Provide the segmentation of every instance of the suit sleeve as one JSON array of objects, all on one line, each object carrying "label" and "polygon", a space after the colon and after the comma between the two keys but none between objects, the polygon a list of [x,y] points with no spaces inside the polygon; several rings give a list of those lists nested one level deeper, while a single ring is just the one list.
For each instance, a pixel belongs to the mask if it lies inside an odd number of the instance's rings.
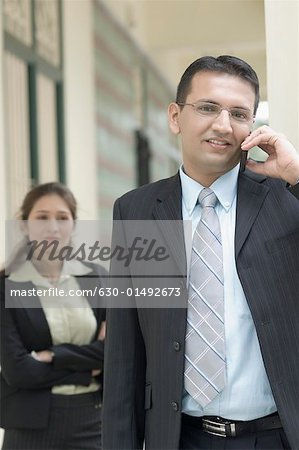
[{"label": "suit sleeve", "polygon": [[62,369],[66,369],[76,371],[81,371],[97,369],[103,369],[104,349],[104,342],[97,340],[90,344],[81,346],[73,344],[62,344],[54,346],[50,349],[54,352],[54,357],[53,362],[54,368],[58,370]]},{"label": "suit sleeve", "polygon": [[5,308],[5,303],[4,299],[5,295],[4,282],[4,278],[1,277],[1,368],[2,374],[7,383],[13,387],[25,389],[39,389],[51,387],[55,385],[70,384],[85,385],[89,385],[91,380],[91,371],[85,371],[58,370],[54,368],[52,364],[45,363],[37,361],[30,355],[23,344],[13,316],[11,308]]},{"label": "suit sleeve", "polygon": [[[109,305],[107,311],[107,324],[105,350],[104,373],[103,431],[103,446],[104,450],[113,449],[142,449],[144,437],[144,400],[145,378],[145,349],[137,312],[133,298],[126,298],[126,309],[120,304]],[[127,288],[131,286],[128,269],[119,267],[117,261],[111,260],[111,280],[120,280],[120,275]],[[125,239],[120,237],[118,232],[116,239],[114,223],[112,248],[119,243],[120,238],[124,240],[120,245],[125,245]],[[121,215],[117,201],[114,208],[114,220],[120,221]],[[112,298],[117,302],[121,300]],[[117,274],[117,278],[112,277]]]}]

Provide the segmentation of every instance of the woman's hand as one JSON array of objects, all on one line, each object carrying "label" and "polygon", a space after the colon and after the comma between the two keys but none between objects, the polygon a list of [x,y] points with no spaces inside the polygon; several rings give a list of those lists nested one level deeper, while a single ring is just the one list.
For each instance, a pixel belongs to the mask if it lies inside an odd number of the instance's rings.
[{"label": "woman's hand", "polygon": [[37,352],[33,351],[31,352],[31,356],[35,359],[41,362],[50,363],[53,361],[54,354],[55,353],[49,350],[42,350],[44,351],[39,351]]},{"label": "woman's hand", "polygon": [[[97,340],[103,341],[105,339],[106,327],[106,323],[104,320],[101,324],[97,338]],[[95,377],[101,374],[102,370],[100,369],[93,369],[92,372],[92,376]]]},{"label": "woman's hand", "polygon": [[101,324],[99,331],[99,333],[97,339],[97,340],[101,340],[101,341],[105,339],[106,329],[106,321],[103,321]]}]

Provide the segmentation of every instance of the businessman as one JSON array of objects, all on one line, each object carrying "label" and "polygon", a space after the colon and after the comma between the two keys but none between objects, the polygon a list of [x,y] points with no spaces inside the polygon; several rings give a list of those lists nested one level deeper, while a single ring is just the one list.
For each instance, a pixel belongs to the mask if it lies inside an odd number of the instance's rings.
[{"label": "businessman", "polygon": [[[105,362],[103,425],[103,449],[174,449],[299,449],[299,155],[287,138],[265,125],[252,131],[259,98],[259,84],[256,72],[244,61],[233,56],[205,57],[194,61],[185,71],[178,86],[176,102],[170,104],[168,111],[170,130],[181,137],[183,164],[175,176],[142,187],[126,194],[115,202],[114,221],[125,224],[129,221],[192,221],[192,235],[189,243],[183,225],[181,234],[164,233],[163,238],[170,246],[170,265],[183,269],[179,305],[167,308],[149,307],[152,297],[147,297],[147,305],[141,304],[139,296],[131,297],[129,307],[113,307],[108,311]],[[241,155],[257,145],[269,155],[263,164],[247,160],[245,171],[240,165]],[[129,269],[121,273],[133,287],[135,282]]]}]

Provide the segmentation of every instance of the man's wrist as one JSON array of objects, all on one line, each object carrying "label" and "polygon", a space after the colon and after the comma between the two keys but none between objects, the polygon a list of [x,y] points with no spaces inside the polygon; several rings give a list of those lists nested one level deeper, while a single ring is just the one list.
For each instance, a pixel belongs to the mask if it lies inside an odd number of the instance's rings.
[{"label": "man's wrist", "polygon": [[288,179],[286,180],[290,186],[296,186],[299,182],[299,153],[297,159],[298,160],[295,160],[290,163],[287,171],[288,175]]},{"label": "man's wrist", "polygon": [[299,177],[295,179],[295,182],[290,183],[289,181],[287,184],[288,187],[293,187],[299,184]]},{"label": "man's wrist", "polygon": [[299,178],[297,182],[298,183],[292,184],[294,185],[287,184],[287,187],[290,192],[298,199],[299,199]]}]

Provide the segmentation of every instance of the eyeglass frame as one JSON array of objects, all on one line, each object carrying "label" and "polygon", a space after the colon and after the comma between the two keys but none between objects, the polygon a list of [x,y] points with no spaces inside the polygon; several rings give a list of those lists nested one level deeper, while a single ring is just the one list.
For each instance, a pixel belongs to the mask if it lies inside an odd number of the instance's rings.
[{"label": "eyeglass frame", "polygon": [[[182,106],[192,106],[194,109],[195,113],[204,117],[211,117],[214,115],[214,117],[219,117],[219,116],[223,110],[227,111],[230,117],[231,118],[238,123],[242,124],[240,123],[246,124],[255,119],[256,116],[253,114],[248,110],[244,108],[227,108],[223,107],[216,103],[205,101],[197,100],[199,101],[192,103],[184,102],[176,102],[177,105]],[[201,103],[216,106],[219,110],[219,112],[214,114],[214,113],[210,114],[203,114],[199,112],[195,109],[196,105],[198,104]],[[231,110],[235,110],[233,109],[237,110],[249,112],[251,116],[250,119],[249,119],[245,121],[239,120],[232,116]]]}]

